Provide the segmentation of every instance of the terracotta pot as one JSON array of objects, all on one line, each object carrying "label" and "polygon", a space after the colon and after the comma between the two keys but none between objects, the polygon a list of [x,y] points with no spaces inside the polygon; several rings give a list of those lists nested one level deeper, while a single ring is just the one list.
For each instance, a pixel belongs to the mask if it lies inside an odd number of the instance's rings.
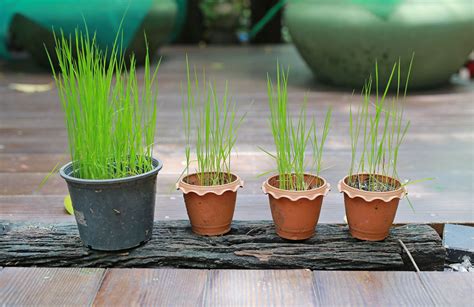
[{"label": "terracotta pot", "polygon": [[[396,190],[384,192],[370,192],[351,187],[347,184],[349,176],[347,176],[338,183],[338,188],[341,193],[344,193],[344,198],[346,215],[349,226],[349,230],[352,236],[358,239],[370,241],[380,241],[385,239],[389,234],[390,227],[392,226],[396,213],[399,201],[406,193],[405,187],[401,185],[399,181],[393,178],[380,175],[376,175],[379,178],[390,181],[398,187]],[[360,176],[362,179],[367,178],[368,174],[355,174],[354,176]]]},{"label": "terracotta pot", "polygon": [[229,184],[210,186],[203,186],[198,184],[198,179],[197,174],[191,174],[182,178],[177,184],[177,188],[183,192],[184,199],[188,216],[190,220],[193,232],[200,235],[212,236],[225,234],[230,231],[234,212],[238,188],[243,186],[243,182],[238,176],[231,174],[233,180]]},{"label": "terracotta pot", "polygon": [[321,209],[323,198],[330,191],[330,185],[323,178],[308,174],[305,174],[305,182],[315,182],[317,187],[306,191],[295,191],[279,189],[278,175],[272,177],[263,183],[262,187],[263,193],[268,194],[271,209],[272,217],[275,224],[277,234],[283,238],[291,240],[302,240],[307,239],[313,236],[315,232],[315,228],[318,221]]}]

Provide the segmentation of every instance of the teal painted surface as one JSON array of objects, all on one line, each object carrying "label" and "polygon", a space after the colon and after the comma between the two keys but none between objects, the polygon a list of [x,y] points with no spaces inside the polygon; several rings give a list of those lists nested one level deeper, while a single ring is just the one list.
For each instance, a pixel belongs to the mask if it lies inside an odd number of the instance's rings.
[{"label": "teal painted surface", "polygon": [[184,25],[186,21],[187,13],[187,1],[189,0],[176,0],[177,9],[176,12],[176,19],[173,31],[170,36],[169,41],[172,42],[176,40],[181,33]]},{"label": "teal painted surface", "polygon": [[14,14],[19,13],[47,28],[63,29],[65,33],[72,33],[76,28],[84,29],[84,18],[90,32],[97,31],[97,40],[103,47],[112,45],[120,23],[126,11],[126,15],[123,27],[123,40],[124,46],[128,46],[150,8],[152,0],[37,0],[1,0],[0,5],[0,57],[8,58],[9,55],[5,45],[7,41],[9,25]]},{"label": "teal painted surface", "polygon": [[287,5],[285,17],[294,44],[317,78],[327,83],[358,88],[363,85],[364,81],[374,70],[374,62],[378,61],[381,80],[387,79],[390,70],[394,62],[401,58],[403,67],[408,68],[411,55],[415,52],[415,58],[410,88],[432,87],[447,82],[452,74],[458,70],[466,60],[468,55],[474,48],[474,9],[472,0],[438,0],[434,1],[410,0],[371,1],[355,0],[293,0]]},{"label": "teal painted surface", "polygon": [[387,19],[396,9],[396,7],[404,0],[351,0],[351,2],[360,6],[366,9],[372,13],[380,18]]}]

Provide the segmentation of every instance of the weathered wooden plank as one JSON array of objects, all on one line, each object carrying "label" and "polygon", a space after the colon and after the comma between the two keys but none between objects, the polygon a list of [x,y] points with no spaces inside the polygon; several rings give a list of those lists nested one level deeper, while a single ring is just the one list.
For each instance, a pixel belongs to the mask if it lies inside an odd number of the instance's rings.
[{"label": "weathered wooden plank", "polygon": [[70,268],[66,269],[52,268],[15,268],[7,267],[0,271],[0,303],[5,306],[88,306],[93,302],[102,280],[104,269],[80,268]]},{"label": "weathered wooden plank", "polygon": [[[49,173],[57,164],[61,166],[71,160],[67,154],[21,153],[14,154],[0,153],[0,173]],[[240,144],[237,151],[233,154],[232,166],[236,171],[246,173],[259,173],[263,170],[268,170],[274,168],[274,161],[267,155],[260,150],[253,144]],[[183,167],[183,148],[182,144],[166,144],[166,153],[162,146],[157,147],[158,157],[165,162],[166,168],[163,172],[174,174],[181,174]],[[340,149],[325,150],[324,163],[328,165],[334,165],[329,170],[341,176],[346,170],[346,165],[339,163],[342,161],[349,161],[350,157],[350,152]],[[469,162],[467,155],[470,151],[454,151],[449,153],[451,159],[438,166],[438,171],[443,171],[450,172],[456,164],[453,160]],[[446,153],[446,151],[439,153],[431,153],[428,158],[423,159],[417,158],[415,159],[418,171],[430,166],[436,161],[440,160]],[[410,167],[406,167],[404,177],[416,176],[415,170]],[[457,174],[471,174],[472,171],[468,169],[457,170]],[[410,164],[404,163],[403,166],[409,166],[412,162]],[[326,171],[323,176],[328,176]],[[270,144],[269,149],[274,148]]]},{"label": "weathered wooden plank", "polygon": [[[4,183],[0,188],[0,195],[29,195],[33,194],[52,195],[59,195],[67,193],[67,186],[64,180],[58,176],[52,176],[43,187],[39,189],[40,184],[48,173],[30,173],[26,174],[18,173],[0,173],[0,182]],[[453,210],[453,203],[465,203],[472,192],[471,187],[464,185],[460,185],[455,181],[448,182],[444,180],[441,182],[431,182],[416,186],[410,186],[410,193],[416,209],[418,202],[429,202],[437,204],[441,201],[445,202],[449,201]],[[246,194],[254,194],[263,195],[261,189],[262,182],[266,179],[257,177],[257,174],[252,172],[240,172],[238,168],[234,170],[245,181],[245,185],[243,189],[239,190]],[[172,193],[179,194],[175,188],[175,184],[182,170],[175,173],[163,172],[158,175],[157,188],[157,193],[166,195]],[[325,172],[324,176],[331,184],[335,188],[335,186],[345,172],[345,170],[338,170],[332,169]],[[440,189],[456,189],[457,193],[454,195],[446,193],[439,193]],[[457,180],[467,181],[471,175],[468,173],[458,175]],[[422,177],[426,174],[419,172],[418,176],[414,173],[409,174],[405,179]],[[255,169],[264,172],[270,168],[262,168]],[[332,194],[338,195],[337,189],[334,189]],[[446,209],[450,208],[445,205],[441,209]]]},{"label": "weathered wooden plank", "polygon": [[[28,195],[0,196],[0,220],[19,221],[50,223],[70,222],[74,221],[74,217],[66,213],[63,206],[64,195]],[[460,223],[468,223],[472,212],[469,203],[450,203],[459,209],[455,210],[437,210],[433,209],[443,203],[416,202],[415,214],[403,201],[399,207],[395,221],[396,224],[417,223],[444,223],[448,221]],[[234,218],[236,220],[271,220],[271,215],[268,200],[263,194],[248,195],[243,190],[239,192]],[[183,220],[188,219],[182,195],[178,193],[166,195],[156,194],[155,220]],[[319,223],[334,224],[344,224],[344,208],[340,194],[330,193],[324,201]]]},{"label": "weathered wooden plank", "polygon": [[[42,221],[56,221],[63,218],[62,199],[67,193],[66,183],[61,178],[53,177],[41,190],[37,190],[46,173],[38,174],[6,174],[0,175],[2,184],[0,188],[0,219],[19,219],[23,211],[25,220]],[[438,190],[447,188],[436,182],[410,187],[410,196],[415,208],[413,212],[405,201],[401,201],[395,222],[400,223],[469,222],[472,215],[470,196],[472,192],[468,186],[458,188],[456,196],[446,193],[439,194]],[[236,211],[236,219],[269,219],[268,201],[261,191],[261,178],[257,178],[252,174],[243,174],[246,184],[244,189],[240,189]],[[158,182],[157,207],[162,211],[156,211],[160,218],[185,219],[186,214],[182,205],[182,197],[179,191],[174,191],[173,185],[178,175],[172,175],[160,174]],[[333,190],[324,201],[321,222],[330,223],[343,223],[344,213],[343,201],[340,194]],[[334,172],[328,172],[328,179],[334,187],[338,174]],[[453,189],[457,185],[457,181],[452,180],[448,187]]]},{"label": "weathered wooden plank", "polygon": [[83,246],[79,238],[75,224],[53,224],[14,223],[0,222],[0,266],[107,267],[164,267],[214,269],[246,268],[251,269],[291,269],[304,268],[320,270],[411,270],[413,266],[399,244],[398,239],[404,241],[421,270],[439,270],[443,268],[445,252],[438,235],[429,225],[410,225],[393,227],[389,238],[382,242],[364,242],[352,238],[349,234],[346,226],[321,224],[316,228],[317,233],[313,238],[298,242],[291,242],[276,236],[272,222],[268,221],[235,221],[229,234],[216,237],[204,237],[193,234],[188,221],[155,222],[153,238],[142,247],[124,252],[109,253],[90,250]]},{"label": "weathered wooden plank", "polygon": [[312,275],[310,270],[210,270],[203,303],[203,306],[312,306],[316,303],[312,285]]},{"label": "weathered wooden plank", "polygon": [[[15,112],[15,114],[9,114],[18,117],[17,121],[9,121],[6,117],[4,123],[2,116],[2,125],[10,124],[7,126],[0,126],[0,137],[5,141],[11,142],[17,140],[22,140],[28,142],[32,142],[37,139],[48,140],[58,143],[64,143],[67,139],[67,133],[63,121],[63,115],[60,111],[59,106],[56,106],[58,112],[52,119],[50,111],[43,111],[50,116],[48,121],[36,121],[36,123],[42,123],[41,126],[34,127],[34,123],[27,123],[27,118],[31,116],[33,120],[35,115],[42,115],[40,110],[34,109],[27,113],[23,112]],[[460,129],[470,124],[470,113],[465,114],[452,114],[452,121],[447,123],[441,127],[435,123],[422,118],[417,122],[419,125],[413,127],[410,134],[411,138],[406,141],[412,143],[415,139],[436,139],[440,140],[447,139],[453,132],[456,128]],[[269,116],[267,109],[259,109],[246,104],[242,107],[248,109],[251,113],[256,112],[257,114],[246,116],[243,122],[249,126],[241,129],[239,135],[248,136],[256,136],[263,139],[264,136],[271,134],[268,128],[266,121],[261,119]],[[163,133],[162,139],[172,141],[171,136],[175,136],[174,141],[183,140],[184,132],[181,131],[181,125],[182,116],[177,109],[175,112],[164,112],[159,114],[157,118],[157,129]],[[331,135],[337,138],[346,137],[348,126],[347,120],[343,121],[347,115],[345,108],[335,106],[335,120],[341,121],[340,125],[331,130]],[[470,140],[460,133],[454,141]],[[179,107],[181,101],[181,97],[176,97],[176,103]],[[255,128],[253,135],[251,128]],[[326,105],[318,107],[328,107]],[[459,121],[453,121],[458,118]],[[55,139],[51,139],[54,135]]]},{"label": "weathered wooden plank", "polygon": [[86,306],[92,303],[97,306],[133,306],[138,305],[183,306],[371,306],[469,306],[473,300],[473,274],[439,272],[421,272],[418,277],[414,272],[323,271],[295,270],[213,270],[157,269],[110,269],[106,273],[101,269],[47,268],[0,268],[0,302],[5,305],[39,305],[44,306],[69,305]]},{"label": "weathered wooden plank", "polygon": [[[66,213],[63,205],[64,195],[56,196],[32,195],[34,196],[0,196],[0,220],[52,223],[65,222],[73,222],[75,217]],[[262,195],[257,196],[244,194],[238,196],[238,202],[234,218],[240,220],[271,219],[271,214],[267,198]],[[156,195],[155,220],[179,220],[188,219],[182,195]],[[333,212],[327,212],[324,218],[325,222],[339,223],[344,222],[338,209]]]},{"label": "weathered wooden plank", "polygon": [[433,302],[426,292],[416,273],[412,272],[347,272],[336,271],[336,272],[315,271],[313,274],[314,279],[313,284],[315,289],[316,297],[320,306],[431,306]]},{"label": "weathered wooden plank", "polygon": [[473,304],[474,300],[474,274],[470,273],[446,272],[420,272],[419,274],[425,288],[431,298],[437,306],[469,306]]},{"label": "weathered wooden plank", "polygon": [[50,196],[38,195],[8,196],[0,195],[0,220],[7,220],[16,221],[21,220],[43,222],[49,222],[53,223],[61,221],[70,221],[75,220],[73,216],[66,214],[63,203],[65,195]]},{"label": "weathered wooden plank", "polygon": [[[75,218],[65,212],[63,203],[65,195],[55,196],[34,195],[32,196],[0,196],[0,220],[52,223],[65,222],[73,222]],[[236,210],[234,215],[234,219],[239,220],[259,220],[263,219],[267,220],[271,219],[271,214],[267,198],[263,195],[247,195],[243,194],[238,196],[238,201]],[[176,195],[173,194],[169,195],[156,195],[155,220],[179,220],[188,219],[182,195]],[[328,223],[343,223],[343,217],[336,206],[329,207],[321,221]]]},{"label": "weathered wooden plank", "polygon": [[201,306],[208,273],[208,270],[165,269],[109,269],[106,273],[102,284],[94,302],[94,306],[151,306],[155,305],[164,306]]},{"label": "weathered wooden plank", "polygon": [[[469,146],[471,142],[472,135],[459,132],[453,132],[449,134],[438,133],[436,130],[429,133],[415,134],[407,135],[405,145],[401,150],[405,151],[406,160],[409,162],[408,158],[422,161],[420,155],[427,157],[432,153],[438,151],[444,152],[448,154],[465,153],[469,153]],[[51,139],[56,136],[52,135],[51,136],[42,138],[25,138],[17,137],[8,139],[3,137],[1,152],[12,154],[18,153],[41,154],[60,154],[68,151],[66,138],[56,139]],[[268,130],[264,128],[253,127],[254,131],[249,131],[245,133],[239,132],[237,147],[245,140],[251,144],[255,144],[254,150],[258,149],[256,143],[265,148],[272,148],[272,140]],[[340,150],[349,151],[350,149],[346,132],[338,135],[331,134],[325,147],[326,152],[330,153],[330,150]],[[176,132],[179,127],[171,131],[165,131],[158,126],[157,131],[164,134],[157,138],[162,148],[170,145],[176,144],[177,138],[183,138],[181,134]],[[461,170],[460,166],[460,162],[451,163]],[[252,123],[245,123],[248,127],[252,127]],[[427,160],[434,167],[433,161]],[[180,145],[184,148],[184,140]],[[462,160],[469,160],[468,156]]]}]

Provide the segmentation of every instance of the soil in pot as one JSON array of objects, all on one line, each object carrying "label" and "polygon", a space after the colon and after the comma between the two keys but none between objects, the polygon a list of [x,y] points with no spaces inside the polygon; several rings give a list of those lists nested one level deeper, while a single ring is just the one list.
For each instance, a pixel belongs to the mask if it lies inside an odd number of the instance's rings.
[{"label": "soil in pot", "polygon": [[85,245],[93,249],[107,251],[123,250],[138,246],[149,240],[152,236],[155,202],[156,180],[158,172],[162,169],[162,164],[159,160],[153,159],[153,170],[139,175],[109,180],[97,180],[81,179],[73,176],[73,169],[71,163],[66,164],[60,171],[61,176],[66,180],[71,198],[80,236]]},{"label": "soil in pot", "polygon": [[358,239],[370,241],[380,241],[385,239],[389,234],[390,227],[392,226],[400,200],[406,193],[405,189],[397,179],[379,175],[374,176],[378,180],[368,180],[369,176],[366,174],[360,174],[353,176],[351,181],[348,176],[339,182],[339,188],[340,192],[344,193],[344,199],[346,215],[349,226],[349,230],[352,236]]},{"label": "soil in pot", "polygon": [[230,231],[237,197],[237,189],[243,186],[243,182],[238,176],[231,174],[226,184],[216,185],[202,185],[197,174],[191,174],[181,179],[177,186],[178,189],[182,190],[187,211],[191,224],[193,232],[200,235],[212,236],[225,234]]},{"label": "soil in pot", "polygon": [[280,237],[291,240],[302,240],[307,239],[313,236],[315,232],[315,228],[318,222],[324,196],[328,193],[330,186],[323,178],[307,174],[304,177],[308,189],[299,191],[280,189],[279,176],[277,175],[270,178],[263,184],[262,188],[264,193],[268,194],[272,216],[277,233]]}]

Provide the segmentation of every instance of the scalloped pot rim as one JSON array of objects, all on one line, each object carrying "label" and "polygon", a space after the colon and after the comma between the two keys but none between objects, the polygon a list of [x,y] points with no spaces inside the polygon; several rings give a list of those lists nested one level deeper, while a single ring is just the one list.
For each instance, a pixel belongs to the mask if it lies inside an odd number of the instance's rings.
[{"label": "scalloped pot rim", "polygon": [[[376,200],[381,200],[385,202],[389,202],[396,198],[400,199],[404,197],[407,193],[406,187],[401,185],[399,180],[391,177],[387,177],[394,180],[400,184],[400,186],[397,190],[384,192],[375,192],[365,191],[351,187],[346,183],[346,179],[350,176],[346,176],[338,182],[338,188],[339,192],[346,194],[350,198],[354,198],[358,197],[364,199],[367,203]],[[359,175],[369,175],[365,173],[360,174],[356,174],[352,176]],[[379,176],[383,176],[378,174],[377,174]]]},{"label": "scalloped pot rim", "polygon": [[323,181],[322,185],[316,188],[310,190],[300,191],[293,191],[280,189],[275,187],[269,183],[272,179],[280,175],[276,175],[269,178],[262,184],[262,189],[265,194],[269,194],[276,199],[286,198],[292,201],[296,201],[300,199],[304,199],[313,200],[320,196],[326,196],[330,190],[330,185],[324,178],[310,174],[303,174],[307,176],[315,177]]},{"label": "scalloped pot rim", "polygon": [[191,193],[195,193],[200,196],[211,193],[217,195],[221,195],[228,191],[236,192],[239,188],[244,186],[244,181],[238,176],[232,173],[229,173],[236,179],[229,183],[221,185],[207,186],[194,185],[184,182],[184,179],[191,176],[196,176],[198,173],[193,173],[186,176],[183,176],[176,185],[176,189],[180,190],[185,194]]}]

